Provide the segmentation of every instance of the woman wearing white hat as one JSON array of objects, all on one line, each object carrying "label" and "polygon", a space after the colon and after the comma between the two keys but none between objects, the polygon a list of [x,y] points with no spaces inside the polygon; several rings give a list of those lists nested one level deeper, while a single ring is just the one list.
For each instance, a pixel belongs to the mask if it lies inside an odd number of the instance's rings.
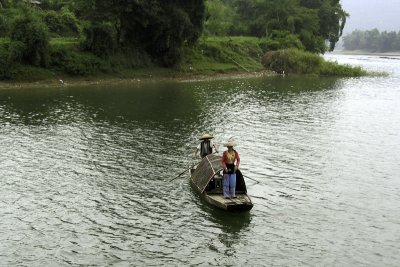
[{"label": "woman wearing white hat", "polygon": [[224,145],[227,147],[227,151],[224,151],[222,157],[221,162],[223,167],[224,173],[223,186],[223,190],[224,198],[236,198],[236,172],[239,166],[240,162],[240,158],[238,152],[232,148],[237,144],[231,139]]},{"label": "woman wearing white hat", "polygon": [[216,147],[211,140],[211,139],[215,138],[212,135],[208,134],[203,134],[200,138],[201,142],[197,147],[195,152],[195,156],[197,159],[200,155],[202,159],[203,158],[208,155],[218,151]]}]

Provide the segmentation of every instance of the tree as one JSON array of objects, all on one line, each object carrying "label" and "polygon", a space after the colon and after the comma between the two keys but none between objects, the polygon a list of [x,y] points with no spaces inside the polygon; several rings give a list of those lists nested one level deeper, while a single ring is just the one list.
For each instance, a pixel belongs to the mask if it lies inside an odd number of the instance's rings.
[{"label": "tree", "polygon": [[207,12],[205,23],[205,33],[209,35],[225,36],[229,35],[236,18],[236,14],[231,6],[227,5],[221,0],[209,0],[205,3],[207,3]]},{"label": "tree", "polygon": [[45,67],[48,65],[49,57],[49,43],[48,30],[45,24],[40,21],[37,17],[34,17],[28,10],[20,17],[16,18],[12,25],[10,38],[11,40],[11,45],[15,42],[19,42],[23,44],[24,49],[22,52],[22,60],[29,64],[36,66],[40,66]]},{"label": "tree", "polygon": [[319,8],[320,28],[320,35],[330,42],[329,51],[333,51],[337,42],[342,35],[346,22],[346,18],[350,15],[341,8],[340,0],[323,0],[321,7]]},{"label": "tree", "polygon": [[67,9],[63,9],[62,11],[57,11],[51,10],[44,12],[43,16],[43,20],[47,26],[50,32],[54,33],[60,36],[78,36],[80,32],[79,22],[78,21],[74,14]]},{"label": "tree", "polygon": [[393,31],[389,32],[385,31],[384,32],[380,32],[376,29],[364,31],[356,30],[349,34],[343,37],[343,43],[345,50],[361,50],[371,52],[381,52],[396,51],[400,51],[400,47],[399,42],[400,38],[400,34]]},{"label": "tree", "polygon": [[[233,33],[238,34],[243,34],[260,37],[267,37],[272,38],[271,34],[276,31],[287,31],[298,36],[306,50],[318,53],[322,53],[328,50],[333,50],[335,45],[342,33],[348,15],[341,7],[339,0],[236,0],[232,0],[231,3],[238,15],[239,19],[235,23]],[[325,47],[325,40],[329,41],[329,47]]]},{"label": "tree", "polygon": [[144,49],[155,58],[159,59],[162,64],[169,66],[176,64],[180,58],[180,49],[185,44],[192,44],[198,39],[202,32],[205,12],[204,0],[124,0],[118,1],[94,0],[90,1],[82,0],[77,0],[76,3],[78,14],[92,23],[104,23],[112,25],[115,29],[115,33],[116,42],[119,47],[129,47],[131,48],[140,47]]}]

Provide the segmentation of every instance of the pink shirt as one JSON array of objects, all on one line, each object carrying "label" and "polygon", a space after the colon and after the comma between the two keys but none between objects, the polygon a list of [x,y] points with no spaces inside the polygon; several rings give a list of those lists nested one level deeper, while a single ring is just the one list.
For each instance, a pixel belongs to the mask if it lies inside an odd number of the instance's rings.
[{"label": "pink shirt", "polygon": [[221,163],[224,169],[226,169],[226,164],[230,164],[235,163],[236,160],[236,167],[239,168],[240,160],[240,159],[239,155],[237,151],[233,151],[236,153],[234,153],[234,157],[231,163],[230,160],[229,160],[227,155],[227,151],[224,151],[222,156]]}]

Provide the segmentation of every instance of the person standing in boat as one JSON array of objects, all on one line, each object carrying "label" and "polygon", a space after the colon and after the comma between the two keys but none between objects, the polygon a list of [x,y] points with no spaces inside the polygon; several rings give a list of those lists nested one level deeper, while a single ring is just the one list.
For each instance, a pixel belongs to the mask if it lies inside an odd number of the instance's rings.
[{"label": "person standing in boat", "polygon": [[240,164],[240,160],[239,153],[232,148],[237,145],[234,140],[230,139],[225,145],[227,148],[227,150],[223,152],[221,162],[223,169],[224,174],[223,181],[223,192],[224,198],[236,198],[236,172]]},{"label": "person standing in boat", "polygon": [[199,140],[201,140],[200,144],[197,147],[195,153],[195,157],[198,158],[200,157],[203,158],[208,155],[219,151],[217,150],[216,146],[213,143],[211,139],[215,138],[212,135],[208,134],[203,134],[200,138]]}]

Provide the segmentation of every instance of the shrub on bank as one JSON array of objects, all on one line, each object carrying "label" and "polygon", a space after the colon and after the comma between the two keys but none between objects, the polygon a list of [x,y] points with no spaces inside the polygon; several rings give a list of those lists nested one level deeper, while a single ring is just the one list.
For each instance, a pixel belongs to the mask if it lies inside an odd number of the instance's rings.
[{"label": "shrub on bank", "polygon": [[336,62],[325,61],[323,65],[321,66],[320,73],[321,75],[330,76],[349,76],[353,77],[364,76],[368,74],[367,72],[360,67],[354,67],[350,65],[341,65]]},{"label": "shrub on bank", "polygon": [[358,76],[367,75],[367,72],[358,67],[354,67],[347,65],[341,65],[336,62],[332,62],[326,61],[319,55],[295,49],[286,49],[284,50],[270,51],[263,56],[261,61],[264,67],[275,72],[289,74],[289,73],[298,74],[310,74],[332,76]]},{"label": "shrub on bank", "polygon": [[29,82],[48,79],[52,77],[53,75],[51,71],[47,69],[27,65],[21,63],[22,58],[25,45],[21,42],[15,41],[17,42],[11,42],[0,44],[0,80],[9,80]]},{"label": "shrub on bank", "polygon": [[13,64],[12,66],[11,64],[9,71],[8,70],[9,76],[9,80],[19,81],[26,82],[31,82],[43,80],[47,80],[55,77],[52,71],[48,69],[33,66],[17,64]]},{"label": "shrub on bank", "polygon": [[39,20],[35,17],[29,14],[24,14],[23,16],[16,18],[12,26],[10,38],[12,42],[20,42],[24,44],[24,48],[23,52],[22,59],[25,63],[35,66],[45,67],[48,65],[49,57],[49,39],[47,27]]},{"label": "shrub on bank", "polygon": [[262,63],[266,68],[278,73],[282,73],[311,74],[317,74],[320,67],[322,63],[322,58],[317,55],[295,49],[286,49],[284,50],[270,51],[265,54],[262,59]]},{"label": "shrub on bank", "polygon": [[52,50],[51,57],[51,66],[60,71],[72,75],[80,76],[89,75],[94,75],[99,73],[110,72],[112,71],[112,69],[109,62],[102,59],[90,53],[88,53],[70,50],[62,47],[58,47]]}]

